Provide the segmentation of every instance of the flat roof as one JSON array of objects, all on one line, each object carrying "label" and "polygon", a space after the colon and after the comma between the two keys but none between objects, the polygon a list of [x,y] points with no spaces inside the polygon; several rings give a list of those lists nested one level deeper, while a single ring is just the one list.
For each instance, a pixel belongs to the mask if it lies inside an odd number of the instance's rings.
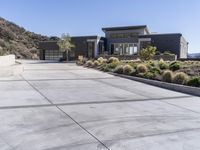
[{"label": "flat roof", "polygon": [[136,26],[128,26],[114,27],[110,27],[102,28],[103,31],[111,31],[124,30],[130,30],[139,29],[143,29],[147,28],[147,25],[138,25]]},{"label": "flat roof", "polygon": [[172,35],[182,36],[182,34],[180,33],[164,33],[158,34],[160,33],[156,34],[158,33],[154,34],[150,34],[146,35],[138,35],[141,37],[156,36],[164,36],[168,35],[171,36],[169,35],[174,36]]}]

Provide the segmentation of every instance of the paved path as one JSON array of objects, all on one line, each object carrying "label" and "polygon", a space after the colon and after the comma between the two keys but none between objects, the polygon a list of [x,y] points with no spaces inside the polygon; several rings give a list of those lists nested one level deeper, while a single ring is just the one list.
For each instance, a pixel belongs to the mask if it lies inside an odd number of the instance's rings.
[{"label": "paved path", "polygon": [[44,62],[37,63],[33,61],[26,61],[24,73],[20,76],[4,78],[0,78],[0,149],[3,150],[200,150],[200,98],[159,88],[141,83],[128,80],[90,69],[79,67],[74,64],[42,63]]}]

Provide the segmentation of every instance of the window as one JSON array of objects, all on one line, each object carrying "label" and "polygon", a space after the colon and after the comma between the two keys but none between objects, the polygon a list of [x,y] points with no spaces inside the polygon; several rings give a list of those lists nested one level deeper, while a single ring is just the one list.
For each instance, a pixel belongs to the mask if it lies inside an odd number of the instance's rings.
[{"label": "window", "polygon": [[111,44],[111,49],[112,47],[112,45],[114,46],[114,51],[112,54],[112,49],[111,50],[111,54],[120,55],[130,55],[137,54],[138,50],[138,48],[137,44],[129,43],[116,43],[114,44]]},{"label": "window", "polygon": [[131,38],[135,37],[139,35],[140,34],[135,32],[133,33],[112,33],[110,34],[110,38]]}]

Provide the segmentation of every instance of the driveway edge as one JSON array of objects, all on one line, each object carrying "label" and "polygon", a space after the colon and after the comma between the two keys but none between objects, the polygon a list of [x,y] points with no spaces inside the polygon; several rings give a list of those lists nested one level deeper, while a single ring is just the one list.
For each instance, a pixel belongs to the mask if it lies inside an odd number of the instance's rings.
[{"label": "driveway edge", "polygon": [[185,86],[186,85],[181,85],[170,83],[159,81],[147,79],[131,76],[126,75],[122,74],[120,74],[109,72],[109,74],[120,77],[136,81],[144,83],[155,86],[163,88],[170,90],[184,93],[196,96],[199,96],[200,98],[200,88]]}]

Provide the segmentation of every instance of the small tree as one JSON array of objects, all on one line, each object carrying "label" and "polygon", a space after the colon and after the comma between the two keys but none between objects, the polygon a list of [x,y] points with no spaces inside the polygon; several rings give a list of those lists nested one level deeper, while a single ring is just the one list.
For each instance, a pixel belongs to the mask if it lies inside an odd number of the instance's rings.
[{"label": "small tree", "polygon": [[69,53],[72,49],[72,48],[76,47],[71,43],[71,38],[69,34],[62,34],[61,38],[57,43],[61,52],[65,52],[66,54],[67,62],[69,59]]},{"label": "small tree", "polygon": [[157,48],[153,46],[149,46],[146,48],[144,48],[139,51],[139,56],[141,60],[150,60],[155,56]]}]

